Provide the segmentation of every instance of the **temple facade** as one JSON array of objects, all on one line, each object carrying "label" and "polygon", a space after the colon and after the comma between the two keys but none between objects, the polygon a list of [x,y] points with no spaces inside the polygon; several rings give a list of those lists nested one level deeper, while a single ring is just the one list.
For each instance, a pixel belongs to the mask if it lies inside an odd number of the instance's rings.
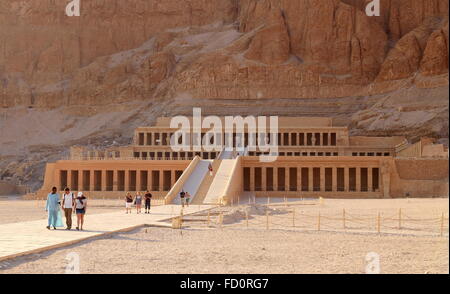
[{"label": "temple facade", "polygon": [[[194,203],[227,203],[245,195],[252,195],[256,197],[335,198],[439,197],[448,195],[448,149],[429,138],[423,138],[415,142],[409,142],[403,137],[373,137],[351,136],[347,127],[334,126],[331,118],[279,117],[277,133],[272,136],[249,134],[248,130],[240,132],[224,127],[214,140],[223,141],[234,148],[209,151],[203,149],[174,151],[171,142],[177,129],[170,128],[170,118],[159,118],[153,127],[140,127],[135,130],[133,142],[130,146],[92,150],[77,146],[71,147],[70,158],[47,164],[43,186],[36,196],[44,196],[54,185],[62,190],[68,186],[74,191],[83,191],[90,197],[122,197],[126,192],[151,191],[155,197],[165,198],[167,203],[173,202],[181,189],[188,190],[194,197]],[[275,153],[249,148],[249,143],[272,140],[277,139],[277,149]],[[260,159],[262,155],[273,157],[273,161],[264,162]],[[202,129],[200,139],[204,139],[210,129]],[[208,166],[213,166],[213,174],[208,173]],[[193,146],[197,139],[193,138],[188,143]]]}]

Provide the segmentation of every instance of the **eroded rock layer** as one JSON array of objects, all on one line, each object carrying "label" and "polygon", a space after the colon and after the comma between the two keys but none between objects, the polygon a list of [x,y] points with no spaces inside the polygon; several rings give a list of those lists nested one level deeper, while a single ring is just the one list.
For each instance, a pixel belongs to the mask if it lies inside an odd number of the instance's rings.
[{"label": "eroded rock layer", "polygon": [[448,0],[381,0],[381,17],[370,17],[365,14],[367,0],[82,0],[81,16],[69,18],[64,14],[66,1],[42,0],[0,0],[0,85],[1,123],[0,150],[2,175],[12,176],[15,166],[21,166],[20,178],[31,181],[37,177],[29,174],[51,156],[59,157],[69,144],[107,144],[127,142],[134,126],[151,123],[158,115],[191,114],[193,106],[202,106],[205,113],[226,114],[273,114],[303,116],[331,116],[338,122],[351,125],[354,132],[386,135],[404,133],[410,136],[429,135],[446,139],[448,135]]}]

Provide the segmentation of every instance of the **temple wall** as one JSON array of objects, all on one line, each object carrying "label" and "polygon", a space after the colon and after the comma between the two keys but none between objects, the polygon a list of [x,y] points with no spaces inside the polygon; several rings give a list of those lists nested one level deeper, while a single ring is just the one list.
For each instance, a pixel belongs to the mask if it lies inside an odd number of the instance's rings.
[{"label": "temple wall", "polygon": [[443,158],[447,157],[448,159],[448,151],[445,150],[444,145],[440,144],[436,144],[434,145],[427,145],[423,147],[422,154],[423,157],[439,157]]},{"label": "temple wall", "polygon": [[448,160],[444,159],[394,159],[393,169],[391,175],[391,188],[390,197],[448,197],[449,193],[448,192],[449,187],[448,183]]},{"label": "temple wall", "polygon": [[368,146],[377,147],[382,146],[389,147],[393,147],[405,141],[404,137],[397,136],[393,137],[373,137],[357,136],[353,136],[349,138],[349,145],[352,146]]},{"label": "temple wall", "polygon": [[405,148],[401,150],[400,150],[395,154],[399,157],[417,157],[415,158],[421,157],[422,153],[422,142],[420,141],[414,144],[410,145],[409,145]]},{"label": "temple wall", "polygon": [[407,180],[436,180],[440,181],[447,180],[448,182],[448,172],[449,164],[448,160],[444,159],[395,159],[396,171],[398,174],[400,179]]}]

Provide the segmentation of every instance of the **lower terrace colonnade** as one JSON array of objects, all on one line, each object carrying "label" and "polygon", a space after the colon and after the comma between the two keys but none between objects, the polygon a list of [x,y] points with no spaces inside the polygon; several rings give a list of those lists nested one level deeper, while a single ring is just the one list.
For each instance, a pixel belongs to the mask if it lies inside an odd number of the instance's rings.
[{"label": "lower terrace colonnade", "polygon": [[63,190],[68,187],[73,191],[124,191],[150,191],[154,192],[161,191],[169,191],[182,174],[184,170],[172,169],[155,170],[129,169],[105,169],[101,170],[95,169],[83,170],[73,169],[67,170],[58,170],[57,173],[59,189]]},{"label": "lower terrace colonnade", "polygon": [[380,192],[382,184],[381,180],[380,169],[378,166],[357,166],[353,167],[345,166],[313,166],[292,165],[285,167],[243,167],[243,190],[253,192]]}]

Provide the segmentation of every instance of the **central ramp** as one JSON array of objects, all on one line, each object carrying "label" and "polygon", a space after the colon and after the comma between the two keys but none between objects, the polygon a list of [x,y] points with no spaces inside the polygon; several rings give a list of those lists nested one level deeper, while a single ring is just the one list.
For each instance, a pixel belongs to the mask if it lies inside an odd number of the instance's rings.
[{"label": "central ramp", "polygon": [[214,161],[210,160],[200,160],[191,174],[187,180],[177,192],[176,190],[176,195],[172,203],[175,204],[182,204],[179,197],[179,193],[183,190],[191,195],[191,201],[194,201],[198,193],[199,188],[208,172],[208,166]]},{"label": "central ramp", "polygon": [[[233,201],[242,194],[243,186],[243,177],[241,165],[243,152],[240,153],[223,150],[216,160],[203,160],[197,156],[186,169],[178,180],[166,196],[166,204],[180,204],[181,201],[179,193],[183,190],[191,195],[191,199],[190,203],[198,205],[207,204],[220,205]],[[210,164],[214,170],[211,174],[208,168]]]},{"label": "central ramp", "polygon": [[210,187],[203,202],[204,204],[208,203],[212,203],[216,204],[220,202],[222,197],[225,196],[226,190],[231,179],[236,166],[238,162],[236,159],[226,159],[222,160],[218,170],[214,177],[214,178]]}]

